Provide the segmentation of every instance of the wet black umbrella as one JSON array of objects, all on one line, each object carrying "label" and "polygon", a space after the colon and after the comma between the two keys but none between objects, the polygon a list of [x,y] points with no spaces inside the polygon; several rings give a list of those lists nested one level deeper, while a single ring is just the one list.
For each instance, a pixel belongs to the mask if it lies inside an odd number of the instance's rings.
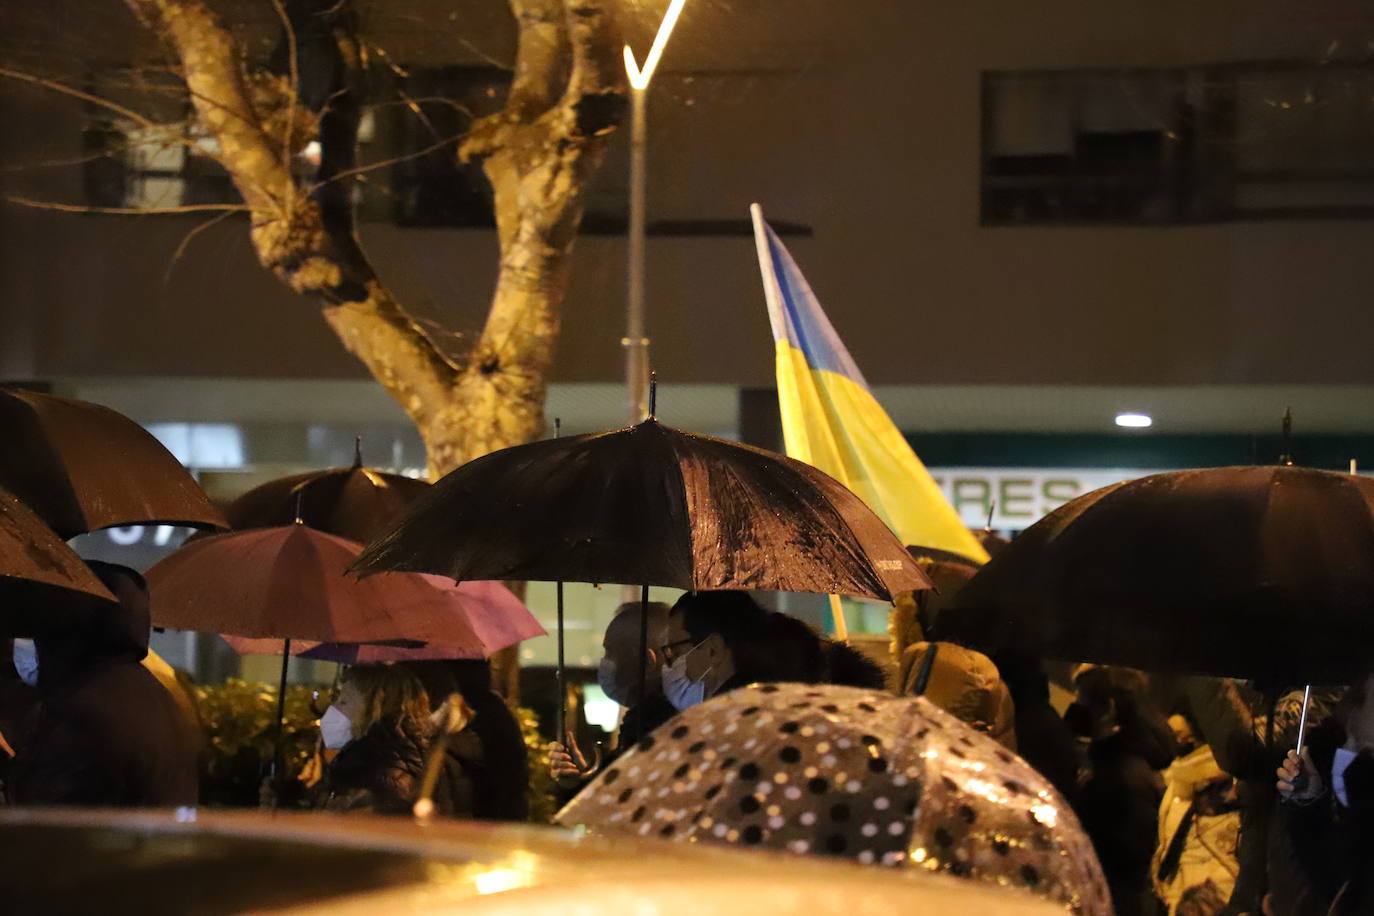
[{"label": "wet black umbrella", "polygon": [[1103,488],[1069,502],[1018,536],[964,587],[936,624],[936,637],[986,648],[1012,648],[1046,657],[1293,683],[1341,683],[1365,668],[1374,655],[1374,481],[1345,474],[1282,466],[1189,470],[1160,474]]},{"label": "wet black umbrella", "polygon": [[272,480],[244,493],[227,508],[225,514],[231,526],[236,529],[291,525],[298,518],[312,528],[359,542],[369,541],[399,517],[430,486],[426,481],[363,467],[360,441],[353,466],[290,476]]},{"label": "wet black umbrella", "polygon": [[33,636],[44,630],[72,625],[73,618],[114,605],[115,598],[74,551],[36,515],[10,493],[0,491],[0,637]]},{"label": "wet black umbrella", "polygon": [[228,526],[188,472],[150,433],[128,418],[109,408],[78,400],[13,389],[0,389],[0,474],[0,485],[15,495],[64,538],[111,526],[147,524],[183,525],[192,527],[223,528]]},{"label": "wet black umbrella", "polygon": [[751,446],[676,430],[651,419],[624,430],[536,442],[495,452],[464,465],[434,484],[397,524],[367,547],[353,568],[366,573],[387,570],[431,572],[459,579],[549,580],[656,585],[690,590],[735,589],[836,593],[890,600],[896,592],[929,587],[929,580],[884,523],[854,494],[812,466]]},{"label": "wet black umbrella", "polygon": [[[811,466],[766,450],[666,427],[653,418],[619,431],[547,440],[509,448],[476,459],[440,479],[393,528],[369,545],[353,567],[365,573],[392,570],[428,572],[468,579],[571,581],[640,584],[644,604],[651,585],[693,590],[722,589],[797,591],[862,596],[888,600],[901,591],[930,588],[929,580],[879,517],[843,485]],[[641,626],[641,658],[646,654],[647,616]],[[644,695],[645,671],[640,671],[640,696]]]},{"label": "wet black umbrella", "polygon": [[873,864],[947,872],[977,881],[1026,888],[1077,914],[1110,914],[1110,900],[1092,845],[1068,805],[1043,776],[997,743],[925,700],[830,685],[773,684],[737,689],[686,710],[657,729],[590,783],[556,818],[566,826],[585,825],[596,832],[773,849],[798,854],[828,854]]}]

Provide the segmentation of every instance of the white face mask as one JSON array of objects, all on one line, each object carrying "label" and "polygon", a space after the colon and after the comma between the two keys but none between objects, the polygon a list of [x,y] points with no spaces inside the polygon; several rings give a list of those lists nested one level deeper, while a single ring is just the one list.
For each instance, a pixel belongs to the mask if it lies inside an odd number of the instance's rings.
[{"label": "white face mask", "polygon": [[26,638],[15,638],[13,642],[13,663],[20,679],[29,686],[36,686],[38,682],[38,673],[39,667],[34,640]]},{"label": "white face mask", "polygon": [[676,659],[673,663],[662,668],[662,683],[665,696],[676,710],[683,711],[704,701],[706,697],[706,687],[705,676],[711,672],[709,667],[700,679],[691,679],[686,672],[687,660],[691,653],[697,650],[704,642],[704,640]]},{"label": "white face mask", "polygon": [[341,749],[353,739],[353,727],[350,718],[335,706],[330,705],[320,720],[319,726],[324,745],[327,749],[336,750]]},{"label": "white face mask", "polygon": [[1345,777],[1346,770],[1359,754],[1343,747],[1335,751],[1332,769],[1332,790],[1340,804],[1345,807],[1349,806]]}]

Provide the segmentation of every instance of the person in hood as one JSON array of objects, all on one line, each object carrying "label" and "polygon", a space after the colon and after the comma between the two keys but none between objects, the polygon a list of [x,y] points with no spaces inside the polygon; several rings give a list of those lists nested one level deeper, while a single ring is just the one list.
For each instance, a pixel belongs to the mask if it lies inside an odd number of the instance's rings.
[{"label": "person in hood", "polygon": [[1182,754],[1163,772],[1164,792],[1159,814],[1158,845],[1150,867],[1155,893],[1170,916],[1197,916],[1220,913],[1232,895],[1240,871],[1237,853],[1241,817],[1236,795],[1234,778],[1220,768],[1209,745],[1197,743],[1196,732],[1185,716],[1175,714],[1168,719]]},{"label": "person in hood", "polygon": [[[625,708],[615,743],[601,761],[603,766],[620,755],[629,743],[649,733],[677,712],[664,695],[661,674],[663,665],[662,648],[666,639],[669,606],[660,602],[628,602],[618,607],[603,636],[603,656],[598,665],[598,684],[609,698]],[[569,734],[567,743],[554,742],[549,745],[550,771],[556,782],[565,792],[578,788],[594,774],[597,763],[579,748]],[[648,625],[645,655],[640,655],[641,623]],[[643,669],[644,697],[639,697],[641,664]]]},{"label": "person in hood", "polygon": [[1075,674],[1076,699],[1064,716],[1076,733],[1088,741],[1087,774],[1076,799],[1080,821],[1092,840],[1112,895],[1117,916],[1143,916],[1156,910],[1149,868],[1157,846],[1158,812],[1164,791],[1160,773],[1176,756],[1175,738],[1165,719],[1146,695],[1147,682],[1142,672],[1116,667],[1083,665]]},{"label": "person in hood", "polygon": [[146,585],[139,574],[123,566],[92,561],[88,564],[120,604],[91,618],[87,626],[70,632],[42,634],[35,638],[36,679],[41,705],[26,743],[14,763],[11,798],[14,804],[140,807],[191,806],[198,801],[198,771],[195,745],[171,696],[141,662],[147,653],[150,623]]},{"label": "person in hood", "polygon": [[[431,714],[429,698],[418,678],[401,665],[371,664],[347,667],[340,679],[337,698],[320,719],[320,731],[325,748],[339,751],[325,770],[323,779],[312,789],[311,806],[334,811],[362,811],[391,815],[410,814],[421,792],[428,751],[438,726]],[[446,753],[432,799],[434,814],[469,818],[473,811],[473,783],[458,757]],[[458,733],[472,719],[471,709],[458,702],[461,721],[452,723],[451,731]]]}]

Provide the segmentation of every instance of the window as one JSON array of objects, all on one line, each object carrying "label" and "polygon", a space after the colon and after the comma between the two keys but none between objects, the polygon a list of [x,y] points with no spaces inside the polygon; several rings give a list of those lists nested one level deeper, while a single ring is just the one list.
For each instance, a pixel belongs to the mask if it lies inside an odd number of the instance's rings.
[{"label": "window", "polygon": [[984,224],[1124,223],[1161,224],[1253,219],[1374,217],[1374,65],[1250,63],[1157,70],[1082,70],[984,73],[981,217]]}]

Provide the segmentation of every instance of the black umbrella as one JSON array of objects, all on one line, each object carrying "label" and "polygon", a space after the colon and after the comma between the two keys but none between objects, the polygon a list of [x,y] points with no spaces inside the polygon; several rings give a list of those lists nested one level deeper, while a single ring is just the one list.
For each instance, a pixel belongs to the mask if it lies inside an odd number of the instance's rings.
[{"label": "black umbrella", "polygon": [[841,484],[807,464],[751,446],[676,430],[651,419],[624,430],[542,441],[497,451],[468,463],[436,482],[398,523],[367,547],[353,568],[366,573],[387,570],[431,572],[459,579],[548,580],[659,585],[689,590],[744,589],[846,594],[890,601],[896,592],[929,587],[929,580],[878,516]]},{"label": "black umbrella", "polygon": [[936,622],[936,637],[990,649],[1011,648],[1047,657],[1292,683],[1342,683],[1365,669],[1374,651],[1374,481],[1344,474],[1281,465],[1179,471],[1155,475],[1099,489],[1067,503],[1018,536],[967,584]]},{"label": "black umbrella", "polygon": [[223,528],[227,525],[188,472],[150,433],[128,418],[109,408],[78,400],[13,389],[0,389],[0,467],[0,485],[18,497],[64,538],[110,526],[152,524]]},{"label": "black umbrella", "polygon": [[432,572],[459,579],[538,580],[641,584],[645,602],[650,584],[690,590],[727,589],[792,591],[863,596],[889,601],[900,591],[929,588],[929,580],[887,526],[853,492],[810,465],[762,449],[665,427],[653,419],[616,431],[542,441],[509,448],[475,459],[436,482],[396,525],[367,547],[353,567],[365,573],[389,570]]},{"label": "black umbrella", "polygon": [[250,490],[234,501],[224,513],[234,529],[286,526],[299,519],[313,528],[348,539],[363,542],[370,540],[398,518],[429,485],[426,481],[363,467],[360,440],[352,467],[312,472],[275,479]]},{"label": "black umbrella", "polygon": [[0,636],[33,636],[45,630],[73,625],[72,617],[109,608],[116,599],[74,551],[36,515],[11,494],[0,489],[0,609]]}]

